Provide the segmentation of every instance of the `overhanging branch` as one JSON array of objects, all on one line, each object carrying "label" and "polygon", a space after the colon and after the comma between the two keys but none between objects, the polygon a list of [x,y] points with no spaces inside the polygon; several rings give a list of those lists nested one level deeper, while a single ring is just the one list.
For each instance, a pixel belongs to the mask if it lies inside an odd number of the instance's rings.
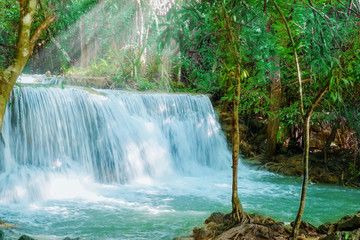
[{"label": "overhanging branch", "polygon": [[30,45],[31,51],[32,51],[37,41],[41,36],[44,31],[54,22],[57,20],[57,16],[54,14],[45,19],[35,30],[33,34],[30,39]]}]

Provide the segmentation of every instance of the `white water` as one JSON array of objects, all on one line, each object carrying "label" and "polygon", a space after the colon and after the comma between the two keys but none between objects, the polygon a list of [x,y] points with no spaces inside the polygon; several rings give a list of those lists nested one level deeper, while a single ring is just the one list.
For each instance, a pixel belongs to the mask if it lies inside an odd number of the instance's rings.
[{"label": "white water", "polygon": [[[0,204],[1,220],[19,225],[15,229],[5,231],[9,239],[17,239],[23,232],[41,239],[62,239],[67,236],[89,239],[169,239],[188,233],[195,225],[199,224],[213,211],[230,211],[231,173],[230,154],[209,100],[206,96],[169,94],[143,94],[115,91],[88,90],[80,88],[67,88],[26,86],[16,91],[7,110],[2,131],[0,175]],[[281,177],[270,173],[252,170],[240,164],[239,193],[246,210],[267,214],[284,221],[293,221],[298,202],[300,184],[298,179]],[[359,191],[311,184],[305,219],[317,224],[354,212],[360,208]]]},{"label": "white water", "polygon": [[[5,144],[4,159],[1,163],[1,177],[0,202],[7,203],[41,200],[55,197],[62,185],[76,186],[82,182],[121,183],[141,182],[145,184],[158,179],[168,179],[172,176],[180,174],[181,176],[202,174],[208,169],[224,169],[230,165],[225,141],[222,136],[209,100],[206,96],[173,95],[165,94],[139,94],[117,91],[88,91],[77,88],[68,88],[24,87],[18,89],[6,114],[2,132]],[[59,194],[71,197],[74,193],[62,192]],[[79,195],[84,194],[77,191]]]}]

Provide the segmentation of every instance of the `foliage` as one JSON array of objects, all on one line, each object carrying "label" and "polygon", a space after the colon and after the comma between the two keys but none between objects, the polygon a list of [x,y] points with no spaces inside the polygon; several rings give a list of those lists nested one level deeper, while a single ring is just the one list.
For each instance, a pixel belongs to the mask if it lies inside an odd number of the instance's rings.
[{"label": "foliage", "polygon": [[20,14],[19,7],[19,2],[14,0],[0,0],[0,10],[1,8],[0,15],[0,71],[7,67],[11,63],[9,62],[14,56],[16,50],[11,47],[15,47],[17,39],[17,28],[18,28],[17,24],[19,21]]},{"label": "foliage", "polygon": [[[131,85],[137,88],[149,88],[174,89],[178,91],[195,91],[213,94],[227,100],[231,100],[233,87],[229,81],[235,63],[228,60],[234,57],[233,52],[238,52],[241,59],[242,82],[240,101],[240,114],[248,116],[260,116],[265,118],[271,115],[269,109],[271,81],[268,76],[279,69],[270,58],[276,56],[280,59],[281,80],[283,95],[280,116],[282,133],[278,134],[280,142],[287,141],[294,135],[294,131],[300,132],[301,114],[299,110],[298,85],[294,74],[296,70],[286,30],[271,1],[252,0],[242,1],[194,1],[175,1],[168,13],[161,12],[152,5],[152,1],[78,0],[42,0],[34,18],[40,20],[53,13],[58,14],[58,20],[42,38],[43,42],[37,46],[38,50],[28,65],[26,71],[31,72],[43,73],[49,70],[53,73],[81,74],[95,76],[109,76],[121,86]],[[357,87],[360,79],[360,44],[358,34],[359,5],[354,3],[350,11],[348,8],[350,1],[343,1],[345,5],[335,2],[331,4],[327,1],[280,1],[279,5],[292,30],[298,53],[303,77],[304,93],[304,104],[307,109],[320,88],[330,79],[330,90],[314,113],[313,121],[332,121],[340,117],[349,118],[348,125],[356,131],[358,117],[356,108],[351,105],[359,102]],[[19,13],[14,0],[1,0],[0,25],[0,44],[11,46],[16,45],[16,30]],[[236,39],[237,51],[229,51],[224,47],[228,42],[220,42],[226,34],[223,30],[225,25],[221,10],[225,6],[234,23],[233,27],[238,33]],[[81,53],[79,32],[81,21],[85,26],[86,45],[89,51],[87,67],[80,68]],[[8,66],[8,60],[14,54],[14,50],[1,46],[0,62],[2,67]],[[51,35],[62,46],[62,52],[51,39]],[[63,51],[70,55],[71,63],[66,60]],[[301,146],[301,141],[292,140]]]}]

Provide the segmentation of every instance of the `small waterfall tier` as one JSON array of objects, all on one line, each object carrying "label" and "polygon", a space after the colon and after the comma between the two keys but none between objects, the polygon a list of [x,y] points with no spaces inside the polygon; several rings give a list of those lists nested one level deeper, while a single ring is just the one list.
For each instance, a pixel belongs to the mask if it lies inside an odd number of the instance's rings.
[{"label": "small waterfall tier", "polygon": [[[16,89],[10,100],[5,117],[2,132],[1,154],[0,171],[0,196],[8,193],[15,181],[32,181],[32,176],[44,175],[39,181],[49,181],[49,174],[67,174],[72,171],[86,172],[95,181],[104,183],[126,183],[143,178],[155,178],[173,175],[197,175],[208,169],[220,169],[229,168],[229,151],[208,97],[203,95],[171,94],[145,94],[111,90],[95,90],[80,88],[69,88],[24,86]],[[36,188],[34,182],[32,186],[26,186],[27,190]]]}]

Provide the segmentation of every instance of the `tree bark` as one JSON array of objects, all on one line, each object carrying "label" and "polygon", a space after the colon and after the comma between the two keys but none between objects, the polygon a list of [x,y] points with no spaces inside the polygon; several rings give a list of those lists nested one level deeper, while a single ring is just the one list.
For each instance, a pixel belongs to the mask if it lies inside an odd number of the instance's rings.
[{"label": "tree bark", "polygon": [[327,153],[330,147],[332,142],[334,141],[336,133],[340,123],[340,121],[338,118],[335,122],[330,135],[325,144],[323,149],[324,157],[324,162],[327,163]]},{"label": "tree bark", "polygon": [[304,150],[303,151],[303,181],[300,202],[298,211],[290,237],[295,238],[298,236],[299,230],[305,207],[306,198],[307,192],[307,188],[309,176],[309,166],[308,168],[309,160],[309,152],[310,130],[310,122],[311,116],[315,108],[329,87],[330,85],[330,80],[327,81],[323,88],[319,91],[317,95],[311,102],[306,112],[305,111],[303,97],[302,79],[301,76],[300,64],[294,40],[288,23],[285,17],[277,4],[275,0],[272,0],[276,8],[284,22],[291,43],[294,56],[294,60],[296,67],[296,73],[299,85],[298,92],[299,90],[300,110],[303,121]]},{"label": "tree bark", "polygon": [[[280,121],[278,117],[278,113],[281,105],[281,80],[280,63],[278,57],[270,57],[268,62],[273,62],[275,67],[280,68],[276,71],[269,73],[269,78],[271,81],[270,107],[270,111],[273,115],[269,115],[268,119],[267,130],[267,143],[265,149],[265,155],[270,158],[272,157],[276,150],[277,140],[277,134],[279,129]],[[266,29],[267,33],[271,33],[271,21],[266,23]],[[264,9],[266,9],[266,1],[264,4]]]},{"label": "tree bark", "polygon": [[309,176],[309,157],[310,135],[310,124],[311,116],[315,108],[318,104],[329,87],[330,85],[330,79],[318,93],[316,97],[312,100],[306,113],[303,118],[304,124],[304,128],[303,132],[304,138],[303,162],[303,181],[300,202],[298,212],[294,224],[294,226],[290,235],[291,237],[295,238],[298,236],[299,230],[305,207],[306,198],[307,194],[307,188]]},{"label": "tree bark", "polygon": [[238,177],[238,171],[239,151],[239,147],[240,143],[239,138],[239,112],[240,86],[240,67],[238,67],[238,80],[237,85],[235,91],[235,96],[233,99],[233,105],[232,128],[232,155],[233,167],[232,165],[233,170],[232,191],[232,219],[236,222],[241,222],[246,220],[246,215],[242,207],[238,194],[238,187],[237,183]]},{"label": "tree bark", "polygon": [[20,75],[28,60],[33,51],[35,45],[37,41],[41,36],[44,31],[57,19],[55,14],[47,18],[37,27],[32,35],[30,35],[32,20],[33,22],[33,16],[36,10],[37,0],[20,0],[20,15],[19,32],[17,45],[15,58],[13,60],[11,65],[2,73],[0,73],[0,129],[2,128],[3,120],[6,108],[7,101],[19,75]]},{"label": "tree bark", "polygon": [[303,163],[303,179],[301,195],[299,207],[292,231],[290,235],[291,237],[295,238],[298,236],[299,230],[305,207],[307,193],[307,189],[309,176],[309,172],[308,168],[309,162],[309,156],[310,134],[310,120],[311,116],[309,114],[304,120],[304,128],[303,132],[304,136],[304,142]]},{"label": "tree bark", "polygon": [[238,51],[237,44],[238,38],[233,26],[232,19],[227,15],[226,11],[223,11],[222,14],[226,23],[225,25],[225,29],[228,35],[224,35],[229,41],[229,45],[225,46],[225,52],[228,52],[228,56],[225,61],[225,67],[228,63],[229,65],[236,64],[233,74],[233,76],[229,76],[231,83],[234,87],[234,95],[232,99],[233,106],[232,125],[232,160],[233,164],[232,166],[233,170],[232,187],[232,221],[235,223],[243,223],[249,220],[248,215],[244,211],[238,195],[238,172],[239,150],[240,143],[239,134],[239,108],[240,100],[241,78],[241,65],[240,67],[241,60],[240,55]]},{"label": "tree bark", "polygon": [[[268,157],[272,157],[276,150],[277,140],[277,134],[279,130],[280,123],[280,119],[278,117],[279,110],[281,105],[281,74],[279,69],[273,73],[270,73],[269,77],[272,83],[271,86],[270,112],[273,114],[268,117],[267,134],[267,144],[265,150],[265,155]],[[275,62],[275,67],[280,67],[279,58],[275,57],[271,57],[269,61]]]}]

